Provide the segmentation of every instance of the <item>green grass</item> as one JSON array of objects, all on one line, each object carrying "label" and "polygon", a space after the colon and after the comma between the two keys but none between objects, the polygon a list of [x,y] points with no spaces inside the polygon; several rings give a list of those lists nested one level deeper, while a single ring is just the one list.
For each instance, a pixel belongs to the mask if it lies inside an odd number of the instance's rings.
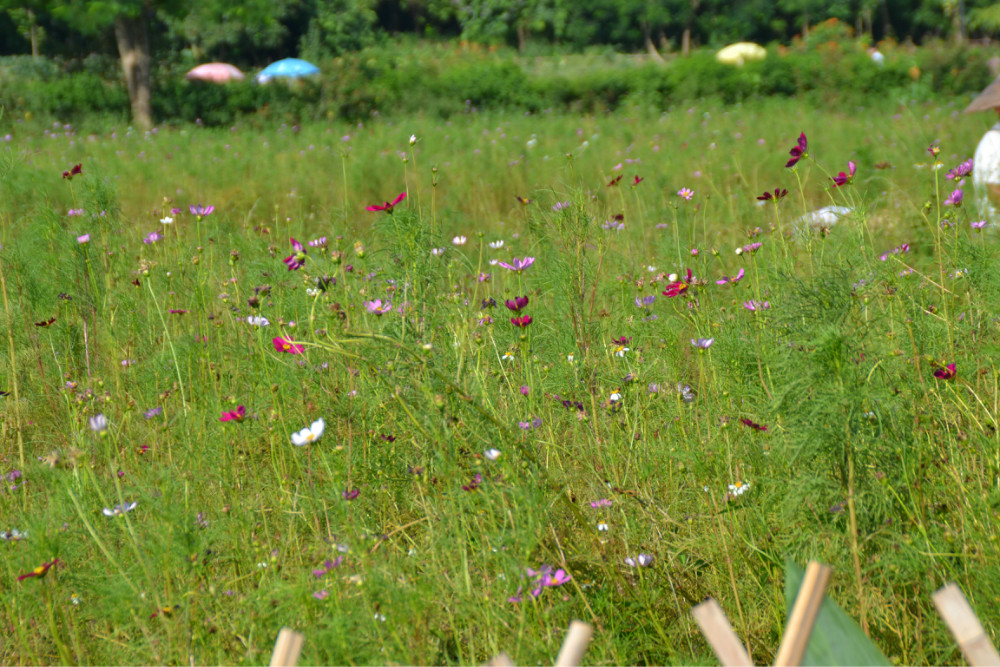
[{"label": "green grass", "polygon": [[[704,103],[660,114],[634,109],[607,116],[468,114],[447,122],[419,117],[268,129],[162,128],[154,134],[84,128],[52,138],[35,125],[7,123],[14,138],[0,149],[0,273],[4,280],[0,474],[21,473],[0,487],[0,531],[28,531],[26,540],[0,542],[0,660],[23,663],[263,663],[284,624],[306,633],[303,663],[481,663],[504,650],[519,664],[551,663],[571,618],[595,625],[588,663],[709,664],[715,660],[688,613],[705,596],[718,598],[757,662],[772,660],[784,619],[784,559],[818,559],[835,567],[830,593],[894,662],[954,664],[960,655],[930,602],[930,593],[949,579],[960,583],[988,628],[999,627],[1000,469],[997,306],[1000,302],[995,230],[973,231],[974,196],[956,211],[939,205],[953,188],[944,172],[970,156],[989,119],[954,115],[958,106],[836,109],[764,102],[727,109]],[[566,570],[571,581],[512,604],[526,570],[545,564]],[[803,212],[831,204],[854,206],[857,213],[822,234],[794,222]],[[290,236],[305,242],[323,235],[328,249],[310,248],[302,270],[286,270]],[[662,295],[671,275],[690,267],[699,282],[674,299]],[[515,328],[503,301],[527,294],[531,326]],[[783,165],[800,130],[809,136],[809,156],[794,172]],[[322,417],[327,430],[310,446],[294,447],[289,436]],[[519,275],[488,263],[527,255],[536,263]],[[852,186],[827,187],[849,159],[859,164]],[[757,206],[756,195],[779,186],[791,191],[779,205]],[[284,335],[305,346],[300,356],[277,351],[271,338]],[[364,210],[408,191],[391,216]],[[56,556],[60,561],[44,578],[16,579]],[[944,170],[928,169],[930,142],[939,141]],[[655,558],[652,567],[633,569],[623,560],[643,552]],[[101,509],[135,501],[135,511],[109,519]],[[363,304],[391,300],[393,311],[378,317]],[[216,206],[200,221],[186,212],[190,203]],[[111,424],[102,436],[87,427],[97,413]],[[933,370],[954,361],[956,377],[938,380]],[[247,408],[243,422],[219,420],[240,404]],[[742,268],[746,275],[736,286],[715,284]],[[158,222],[174,205],[184,210],[170,226]],[[771,309],[753,314],[742,303],[768,300]],[[616,213],[625,215],[621,232],[603,228]],[[84,173],[68,181],[60,173],[79,161]],[[250,315],[266,316],[270,327],[250,327]],[[905,242],[911,251],[878,258]],[[715,338],[704,352],[689,341]],[[741,481],[750,491],[726,496]]]}]

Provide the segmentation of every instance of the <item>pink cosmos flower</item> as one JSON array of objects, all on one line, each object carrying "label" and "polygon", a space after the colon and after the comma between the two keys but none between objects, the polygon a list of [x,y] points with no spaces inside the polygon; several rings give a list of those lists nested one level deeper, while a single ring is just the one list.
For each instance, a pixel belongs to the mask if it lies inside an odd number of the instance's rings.
[{"label": "pink cosmos flower", "polygon": [[686,187],[684,187],[677,191],[677,195],[685,200],[690,201],[693,197],[694,191]]},{"label": "pink cosmos flower", "polygon": [[644,178],[640,177],[637,174],[634,178],[634,179],[632,184],[634,188],[636,186],[644,180]]},{"label": "pink cosmos flower", "polygon": [[190,205],[189,208],[191,214],[196,216],[199,219],[206,217],[214,212],[214,205],[207,206],[197,205]]},{"label": "pink cosmos flower", "polygon": [[762,425],[758,424],[747,418],[741,418],[740,422],[752,429],[758,431],[765,432],[769,429],[766,425]]},{"label": "pink cosmos flower", "polygon": [[787,189],[775,188],[774,192],[766,191],[761,195],[757,196],[757,200],[762,201],[772,201],[776,203],[785,197],[788,193]]},{"label": "pink cosmos flower", "polygon": [[944,205],[960,206],[963,200],[964,194],[962,189],[956,189],[948,196],[944,202]]},{"label": "pink cosmos flower", "polygon": [[746,301],[742,304],[744,308],[752,312],[756,312],[762,310],[766,310],[770,309],[770,305],[768,301],[763,301],[763,302],[751,299]]},{"label": "pink cosmos flower", "polygon": [[231,421],[242,422],[246,414],[246,409],[244,405],[239,405],[236,410],[223,412],[220,421],[223,422]]},{"label": "pink cosmos flower", "polygon": [[807,148],[807,138],[803,131],[800,135],[797,141],[797,145],[790,149],[789,153],[791,157],[785,165],[787,169],[794,166],[803,158],[808,157]]},{"label": "pink cosmos flower", "polygon": [[504,268],[520,273],[530,267],[535,261],[535,257],[526,257],[522,259],[515,258],[512,259],[512,263],[508,264],[504,262],[499,262],[498,265]]},{"label": "pink cosmos flower", "polygon": [[387,301],[383,303],[381,299],[375,299],[375,300],[363,302],[368,313],[379,316],[391,311],[392,307],[391,301]]},{"label": "pink cosmos flower", "polygon": [[303,245],[293,238],[289,238],[294,252],[294,254],[288,257],[283,260],[288,267],[289,270],[296,270],[302,267],[306,259],[306,252]]},{"label": "pink cosmos flower", "polygon": [[836,187],[840,187],[844,185],[852,183],[856,172],[856,163],[853,161],[848,161],[848,174],[842,171],[838,173],[838,175],[832,178]]},{"label": "pink cosmos flower", "polygon": [[736,284],[741,281],[745,274],[745,270],[741,267],[738,272],[735,276],[729,277],[725,276],[715,282],[719,285],[724,285],[728,283]]},{"label": "pink cosmos flower", "polygon": [[297,344],[290,340],[280,337],[276,337],[271,340],[277,352],[283,352],[291,354],[300,354],[304,352],[304,346]]},{"label": "pink cosmos flower", "polygon": [[529,296],[518,296],[511,300],[505,300],[505,304],[508,309],[514,312],[519,312],[529,304]]},{"label": "pink cosmos flower", "polygon": [[519,328],[525,328],[529,326],[533,321],[532,317],[528,315],[518,317],[514,317],[510,320],[513,325]]},{"label": "pink cosmos flower", "polygon": [[384,211],[389,214],[391,214],[394,207],[399,204],[402,200],[406,198],[406,192],[402,192],[391,202],[387,201],[380,205],[370,205],[366,207],[366,210],[372,212]]},{"label": "pink cosmos flower", "polygon": [[960,185],[963,178],[973,172],[974,163],[973,159],[970,158],[953,169],[946,173],[946,178],[950,180],[957,180]]}]

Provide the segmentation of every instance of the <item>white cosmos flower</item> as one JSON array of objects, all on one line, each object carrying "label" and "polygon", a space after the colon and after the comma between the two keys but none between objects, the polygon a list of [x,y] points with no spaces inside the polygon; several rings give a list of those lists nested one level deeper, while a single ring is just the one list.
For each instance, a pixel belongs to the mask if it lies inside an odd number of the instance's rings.
[{"label": "white cosmos flower", "polygon": [[494,266],[498,265],[499,261],[498,259],[494,258],[495,259],[491,259],[488,261],[489,265]]},{"label": "white cosmos flower", "polygon": [[445,249],[443,248],[434,248],[431,250],[431,254],[435,256],[440,256],[444,253]]},{"label": "white cosmos flower", "polygon": [[484,451],[484,456],[489,460],[494,461],[498,459],[501,455],[501,450],[494,448],[490,448]]},{"label": "white cosmos flower", "polygon": [[669,274],[668,279],[667,277],[668,282],[677,282],[679,276],[675,273],[671,273],[673,274]]},{"label": "white cosmos flower", "polygon": [[610,395],[610,401],[614,403],[619,401],[622,399],[622,395],[618,392],[615,392]]},{"label": "white cosmos flower", "polygon": [[415,134],[414,134],[410,136],[409,140],[409,144],[412,146],[416,143],[417,143],[418,140]]},{"label": "white cosmos flower", "polygon": [[134,501],[130,503],[123,503],[115,505],[113,508],[103,508],[103,512],[105,516],[112,517],[121,516],[135,509],[138,503]]},{"label": "white cosmos flower", "polygon": [[493,241],[488,244],[490,248],[496,250],[501,248],[505,245],[503,240],[496,240],[498,241]]},{"label": "white cosmos flower", "polygon": [[253,326],[262,327],[269,326],[270,322],[266,317],[260,316],[248,316],[246,321]]},{"label": "white cosmos flower", "polygon": [[164,216],[166,217],[161,218],[160,222],[163,224],[171,224],[174,222],[174,218],[173,218],[169,216]]},{"label": "white cosmos flower", "polygon": [[291,441],[294,445],[299,447],[304,446],[319,439],[323,433],[325,428],[325,421],[321,418],[312,423],[309,427],[303,428],[302,430],[291,435]]},{"label": "white cosmos flower", "polygon": [[452,243],[457,246],[463,246],[467,241],[467,237],[463,235],[459,235],[452,239]]}]

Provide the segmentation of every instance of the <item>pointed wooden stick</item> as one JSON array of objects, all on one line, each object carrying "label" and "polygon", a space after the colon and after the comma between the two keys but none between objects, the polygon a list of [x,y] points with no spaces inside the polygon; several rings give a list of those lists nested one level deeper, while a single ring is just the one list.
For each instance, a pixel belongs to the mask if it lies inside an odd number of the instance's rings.
[{"label": "pointed wooden stick", "polygon": [[787,625],[786,630],[774,662],[775,667],[796,667],[800,665],[806,649],[825,594],[825,590],[832,572],[830,568],[816,561],[810,561],[808,565]]},{"label": "pointed wooden stick", "polygon": [[986,633],[977,616],[959,587],[954,583],[949,583],[933,594],[932,598],[939,614],[948,626],[968,663],[975,667],[1000,665],[1000,657]]},{"label": "pointed wooden stick", "polygon": [[304,642],[304,636],[288,627],[283,627],[279,632],[277,640],[275,644],[270,663],[270,667],[295,667],[301,652]]},{"label": "pointed wooden stick", "polygon": [[556,667],[578,667],[587,648],[594,629],[589,624],[579,621],[572,621],[554,665]]},{"label": "pointed wooden stick", "polygon": [[693,608],[691,612],[701,631],[723,667],[752,667],[752,661],[739,638],[735,633],[725,613],[716,600],[710,599]]}]

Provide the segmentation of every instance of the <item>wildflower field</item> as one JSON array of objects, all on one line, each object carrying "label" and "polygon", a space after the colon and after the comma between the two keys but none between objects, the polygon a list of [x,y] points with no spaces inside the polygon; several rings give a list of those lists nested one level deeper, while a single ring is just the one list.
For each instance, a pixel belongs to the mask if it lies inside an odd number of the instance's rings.
[{"label": "wildflower field", "polygon": [[960,583],[988,629],[1000,627],[1000,392],[997,363],[1000,280],[996,230],[978,215],[967,162],[992,118],[957,115],[963,104],[835,109],[762,101],[749,106],[700,105],[658,113],[632,109],[605,116],[468,114],[451,118],[377,118],[363,124],[95,129],[2,120],[0,150],[0,289],[4,338],[0,366],[0,663],[263,664],[283,624],[306,633],[302,663],[476,664],[504,650],[519,664],[551,664],[571,618],[596,626],[586,662],[623,664],[714,663],[689,610],[709,595],[718,599],[758,663],[772,660],[785,621],[785,562],[818,559],[835,568],[830,594],[893,662],[953,664],[961,658],[929,595],[950,579]]}]

